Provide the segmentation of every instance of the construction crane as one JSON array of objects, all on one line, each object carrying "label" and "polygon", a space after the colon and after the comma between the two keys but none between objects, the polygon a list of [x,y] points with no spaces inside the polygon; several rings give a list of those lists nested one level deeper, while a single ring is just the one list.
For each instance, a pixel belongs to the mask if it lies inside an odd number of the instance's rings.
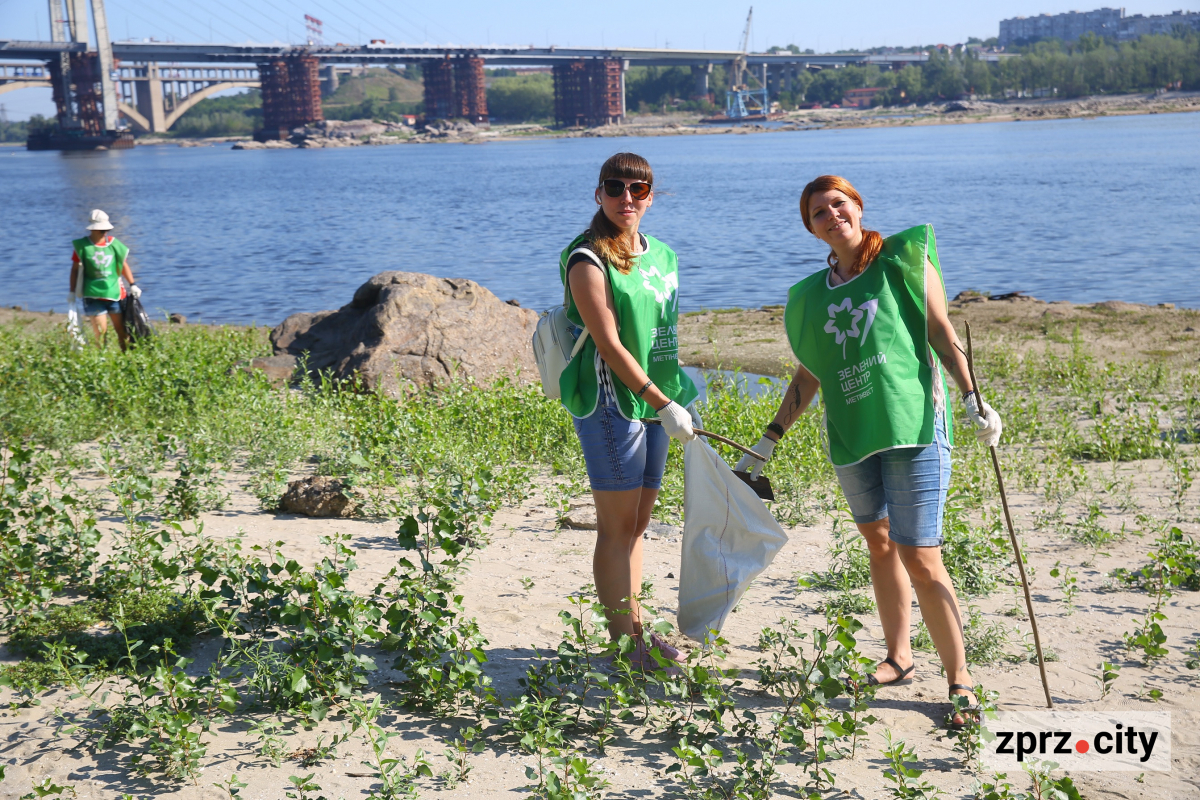
[{"label": "construction crane", "polygon": [[[746,21],[741,41],[740,54],[733,60],[730,75],[730,87],[726,94],[726,107],[725,114],[700,120],[706,123],[717,123],[735,121],[765,120],[769,118],[769,103],[768,90],[760,78],[748,69],[747,56],[749,52],[753,10],[751,5]],[[751,79],[756,86],[750,86]]]}]

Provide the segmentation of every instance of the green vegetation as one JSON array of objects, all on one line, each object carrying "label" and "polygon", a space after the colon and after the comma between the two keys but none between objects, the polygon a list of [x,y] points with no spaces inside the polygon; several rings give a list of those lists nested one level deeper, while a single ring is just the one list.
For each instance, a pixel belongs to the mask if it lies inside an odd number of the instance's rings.
[{"label": "green vegetation", "polygon": [[202,100],[183,114],[170,131],[171,136],[194,137],[236,135],[250,135],[261,123],[261,92],[255,88],[240,93]]},{"label": "green vegetation", "polygon": [[1020,57],[990,63],[979,60],[971,51],[952,53],[930,48],[931,60],[893,72],[873,66],[852,66],[799,75],[793,92],[779,98],[786,108],[801,103],[840,103],[847,89],[877,87],[887,90],[877,99],[880,104],[897,105],[954,99],[966,94],[1000,98],[1018,93],[1028,95],[1037,91],[1065,98],[1080,96],[1155,90],[1180,81],[1181,89],[1200,89],[1200,34],[1193,32],[1176,36],[1147,36],[1134,41],[1115,44],[1102,39],[1085,38],[1070,46],[1056,40],[1040,42],[1022,49]]},{"label": "green vegetation", "polygon": [[551,123],[554,118],[554,96],[552,76],[548,73],[518,73],[514,70],[499,69],[490,71],[488,79],[487,98],[489,115],[493,121],[511,123],[526,122]]},{"label": "green vegetation", "polygon": [[403,116],[422,113],[423,105],[423,91],[418,70],[387,68],[366,69],[359,75],[341,77],[337,91],[322,100],[322,106],[326,118],[340,120],[369,119],[380,121],[402,121]]},{"label": "green vegetation", "polygon": [[0,143],[24,143],[30,133],[55,124],[55,120],[41,115],[33,115],[28,121],[6,122],[0,122]]},{"label": "green vegetation", "polygon": [[[833,760],[852,757],[875,721],[864,679],[874,665],[859,652],[860,623],[848,615],[871,613],[866,557],[820,444],[820,415],[808,414],[794,427],[769,468],[781,521],[833,527],[828,563],[801,586],[826,591],[815,625],[793,616],[761,630],[755,676],[725,666],[725,641],[690,652],[676,675],[648,635],[672,633],[644,586],[645,638],[610,640],[603,611],[586,588],[563,603],[561,640],[528,661],[517,693],[508,695],[492,684],[494,649],[467,610],[460,585],[473,562],[490,546],[492,514],[539,492],[557,508],[585,486],[583,465],[569,417],[537,389],[503,381],[488,389],[463,381],[390,399],[318,377],[285,391],[235,365],[269,350],[263,330],[177,326],[130,350],[74,349],[64,331],[0,326],[0,628],[22,661],[0,671],[11,704],[35,706],[50,685],[66,685],[79,702],[61,712],[61,735],[92,751],[112,750],[112,767],[148,774],[159,788],[196,777],[208,763],[215,727],[254,716],[252,752],[265,763],[302,762],[288,792],[318,797],[313,769],[352,737],[363,744],[372,797],[403,797],[433,782],[449,788],[465,779],[481,744],[524,751],[529,794],[541,797],[598,797],[608,780],[596,761],[612,745],[636,740],[691,797],[749,800],[780,794],[807,796],[836,789]],[[1111,366],[1086,357],[1077,337],[1070,356],[988,349],[978,355],[985,396],[1006,414],[1005,464],[1012,492],[1037,492],[1060,518],[1137,505],[1104,471],[1126,459],[1162,458],[1178,482],[1200,424],[1195,399],[1200,370],[1157,362]],[[316,563],[301,564],[285,540],[250,546],[243,538],[212,539],[193,518],[223,503],[230,479],[241,480],[267,509],[276,507],[288,477],[308,468],[346,480],[364,495],[367,514],[394,521],[394,552],[373,546],[368,555],[382,574],[365,583],[358,565],[366,556],[347,535],[325,537]],[[945,524],[947,565],[964,596],[984,595],[1013,580],[987,452],[961,427]],[[1148,565],[1126,581],[1149,591],[1152,605],[1126,641],[1151,666],[1168,654],[1161,628],[1172,592],[1187,589],[1197,559],[1195,541],[1166,524]],[[731,380],[714,379],[700,411],[710,427],[751,442],[777,406],[778,396],[749,397]],[[413,717],[409,730],[444,740],[449,770],[435,776],[429,755],[397,758],[387,745],[398,733],[381,715],[401,707]],[[985,664],[1004,657],[1010,629],[969,607],[965,630],[968,660]],[[929,796],[909,747],[890,748],[896,796]],[[675,523],[682,512],[682,458],[673,444],[658,517]],[[284,737],[327,720],[343,731],[296,755]],[[222,643],[194,664],[187,648],[201,634]],[[1182,482],[1169,499],[1172,515],[1195,514]],[[968,763],[979,750],[970,739],[954,744]],[[999,775],[987,796],[1015,797]],[[390,682],[371,679],[386,664],[398,671]],[[231,795],[245,787],[233,777],[219,785]],[[1064,529],[1062,547],[1084,546]]]}]

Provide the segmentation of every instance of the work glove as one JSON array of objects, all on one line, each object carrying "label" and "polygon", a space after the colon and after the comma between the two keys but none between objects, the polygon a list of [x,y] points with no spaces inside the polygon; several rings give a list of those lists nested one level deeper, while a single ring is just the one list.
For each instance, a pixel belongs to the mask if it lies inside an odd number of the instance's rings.
[{"label": "work glove", "polygon": [[1002,422],[997,412],[989,405],[984,402],[980,408],[978,397],[975,392],[971,392],[963,397],[963,403],[970,421],[975,425],[977,437],[982,444],[988,447],[995,447],[999,442],[1002,431]]},{"label": "work glove", "polygon": [[669,436],[678,440],[682,443],[686,443],[695,438],[691,416],[688,411],[672,400],[668,405],[658,411],[659,418],[665,431]]},{"label": "work glove", "polygon": [[135,283],[130,285],[129,289],[129,293],[135,298],[140,298],[142,291],[139,286]]},{"label": "work glove", "polygon": [[702,419],[695,408],[695,404],[693,403],[686,408],[691,420],[692,429],[703,429],[703,423]]},{"label": "work glove", "polygon": [[750,472],[751,479],[758,479],[767,461],[771,458],[774,449],[778,442],[764,435],[760,438],[759,442],[750,448],[754,452],[764,457],[767,460],[759,460],[748,454],[742,456],[742,457],[734,468],[735,472]]},{"label": "work glove", "polygon": [[69,292],[68,299],[67,303],[68,309],[75,308],[77,301],[77,297],[75,292]]}]

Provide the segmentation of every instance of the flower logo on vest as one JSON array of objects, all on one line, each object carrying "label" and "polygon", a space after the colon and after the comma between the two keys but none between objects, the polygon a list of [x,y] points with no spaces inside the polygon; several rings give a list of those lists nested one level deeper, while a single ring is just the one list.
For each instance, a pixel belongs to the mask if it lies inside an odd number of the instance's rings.
[{"label": "flower logo on vest", "polygon": [[[846,342],[848,338],[858,338],[862,345],[876,316],[878,308],[878,299],[870,299],[857,307],[853,306],[851,299],[847,297],[839,305],[829,304],[828,309],[830,319],[825,323],[824,331],[835,335],[835,343],[843,346],[843,358],[846,358]],[[859,324],[865,316],[866,321],[860,332]]]},{"label": "flower logo on vest", "polygon": [[103,269],[107,270],[112,264],[114,259],[114,255],[106,250],[100,250],[98,249],[93,252],[92,258],[97,265]]},{"label": "flower logo on vest", "polygon": [[674,273],[665,276],[660,273],[657,266],[653,266],[648,270],[642,269],[641,273],[643,277],[643,287],[654,295],[656,302],[663,306],[664,315],[668,304],[676,295],[678,287],[678,276]]}]

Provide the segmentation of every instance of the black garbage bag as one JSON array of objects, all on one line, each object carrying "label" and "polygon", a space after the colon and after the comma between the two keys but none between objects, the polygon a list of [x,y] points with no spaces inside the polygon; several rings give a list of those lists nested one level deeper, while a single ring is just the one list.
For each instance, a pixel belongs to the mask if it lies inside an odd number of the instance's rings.
[{"label": "black garbage bag", "polygon": [[154,331],[149,318],[139,299],[131,294],[127,294],[125,298],[121,300],[123,318],[127,334],[131,343],[135,344],[141,340],[147,339],[153,335]]}]

